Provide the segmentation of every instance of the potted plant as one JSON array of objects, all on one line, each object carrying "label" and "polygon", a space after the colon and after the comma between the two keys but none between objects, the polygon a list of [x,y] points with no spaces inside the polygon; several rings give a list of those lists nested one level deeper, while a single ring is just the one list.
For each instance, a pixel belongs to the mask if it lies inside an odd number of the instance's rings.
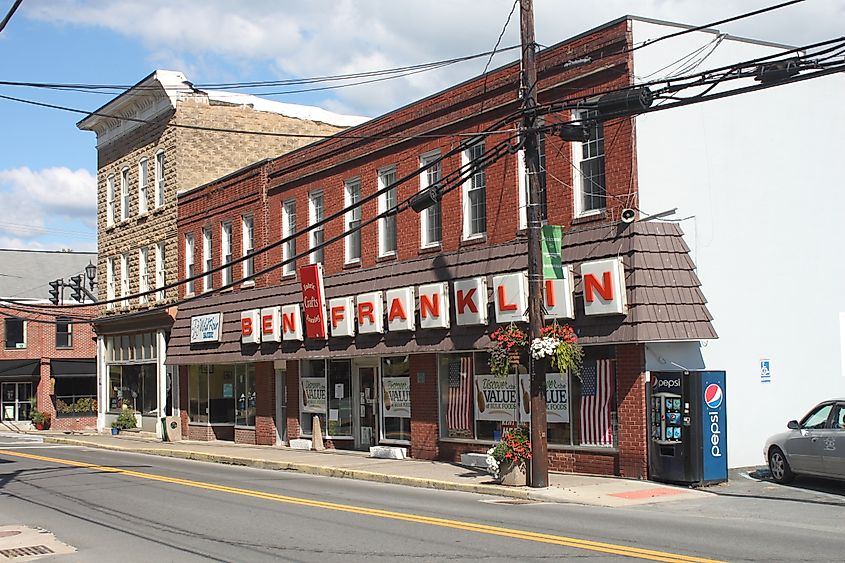
[{"label": "potted plant", "polygon": [[30,415],[31,420],[37,430],[45,430],[50,428],[51,417],[50,413],[40,411],[37,409],[32,409]]},{"label": "potted plant", "polygon": [[518,426],[507,431],[500,441],[488,451],[488,469],[500,484],[514,486],[523,486],[527,484],[527,464],[532,458],[530,436],[527,428],[523,426]]},{"label": "potted plant", "polygon": [[127,430],[136,428],[137,426],[136,418],[134,413],[124,405],[124,406],[117,418],[111,425],[112,431],[112,435],[116,435],[120,433],[120,430]]},{"label": "potted plant", "polygon": [[514,324],[512,323],[506,327],[497,328],[490,336],[491,344],[489,350],[490,354],[489,365],[492,375],[500,377],[507,376],[514,356],[518,357],[519,352],[527,345],[527,334]]},{"label": "potted plant", "polygon": [[541,328],[541,336],[532,341],[530,349],[533,358],[538,360],[543,358],[550,357],[552,366],[561,373],[571,371],[575,372],[580,368],[583,357],[583,351],[572,328],[568,325],[555,324]]}]

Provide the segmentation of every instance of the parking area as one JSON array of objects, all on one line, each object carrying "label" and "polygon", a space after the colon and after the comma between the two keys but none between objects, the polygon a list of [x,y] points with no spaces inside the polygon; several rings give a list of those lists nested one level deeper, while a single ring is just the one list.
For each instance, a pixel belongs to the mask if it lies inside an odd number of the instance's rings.
[{"label": "parking area", "polygon": [[786,501],[820,504],[835,506],[845,506],[845,482],[815,478],[798,476],[793,482],[787,485],[782,485],[774,482],[767,467],[763,466],[730,469],[729,483],[704,489],[717,495],[726,496],[768,499],[780,499]]}]

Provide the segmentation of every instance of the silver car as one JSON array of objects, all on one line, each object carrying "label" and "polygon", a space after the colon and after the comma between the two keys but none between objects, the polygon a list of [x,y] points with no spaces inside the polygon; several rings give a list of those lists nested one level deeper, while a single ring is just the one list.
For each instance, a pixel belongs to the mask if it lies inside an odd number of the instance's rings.
[{"label": "silver car", "polygon": [[773,479],[779,483],[787,483],[793,480],[796,474],[838,479],[845,479],[845,399],[824,401],[812,409],[800,422],[794,420],[787,423],[788,431],[773,436],[768,439],[763,453],[768,463]]}]

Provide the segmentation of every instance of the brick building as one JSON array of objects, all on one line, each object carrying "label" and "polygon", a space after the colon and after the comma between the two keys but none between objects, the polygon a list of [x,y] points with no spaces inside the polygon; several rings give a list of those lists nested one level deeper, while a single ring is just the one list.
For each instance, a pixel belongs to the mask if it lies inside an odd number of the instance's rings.
[{"label": "brick building", "polygon": [[[0,428],[12,429],[29,428],[32,407],[51,416],[52,428],[60,430],[78,430],[95,428],[97,411],[96,352],[95,338],[91,323],[96,313],[96,306],[57,308],[51,305],[48,282],[62,278],[67,285],[71,276],[81,275],[85,281],[85,266],[97,261],[96,253],[65,251],[37,251],[0,249],[0,262],[3,266],[3,275],[0,279],[0,337],[4,343],[0,351]],[[73,303],[70,288],[61,288],[62,298],[60,305]]]},{"label": "brick building", "polygon": [[363,118],[339,115],[318,108],[273,102],[247,95],[195,89],[182,73],[158,70],[78,123],[79,129],[96,132],[98,163],[98,300],[103,301],[96,324],[101,389],[99,427],[107,426],[125,404],[142,415],[142,429],[155,431],[161,417],[170,413],[176,383],[164,366],[165,348],[175,313],[176,288],[154,291],[175,280],[177,259],[176,218],[178,192],[220,176],[263,157],[281,154],[313,140],[309,135],[327,135],[361,122]]},{"label": "brick building", "polygon": [[[183,436],[271,445],[312,435],[316,419],[330,447],[365,449],[377,444],[404,447],[416,458],[457,460],[463,452],[483,452],[511,426],[528,420],[524,393],[528,356],[523,353],[505,377],[496,377],[489,366],[490,333],[497,327],[526,327],[524,313],[527,261],[525,172],[521,150],[503,151],[496,160],[455,186],[450,177],[510,137],[519,119],[519,66],[516,62],[354,127],[355,138],[340,134],[178,194],[179,278],[208,271],[208,275],[180,287],[180,297],[198,297],[180,306],[168,348],[168,364],[179,368]],[[560,391],[549,411],[549,455],[552,469],[647,477],[646,344],[692,342],[716,337],[680,228],[676,224],[620,221],[622,209],[638,207],[637,149],[634,117],[595,123],[588,111],[567,111],[547,117],[548,122],[578,120],[591,124],[591,140],[569,143],[550,133],[541,138],[544,222],[564,228],[561,278],[546,288],[547,319],[574,326],[586,352],[582,373],[549,374],[548,387]],[[592,95],[633,84],[632,19],[624,18],[538,52],[539,104]],[[435,184],[446,189],[439,203],[423,211],[380,215]],[[303,276],[314,276],[311,265],[319,264],[325,292],[314,311],[303,297]],[[242,256],[246,217],[255,235],[252,248],[271,248],[246,262],[227,265],[232,256]],[[328,336],[315,338],[307,334],[308,318],[326,317]],[[481,143],[460,147],[465,138],[502,121]],[[346,211],[319,227],[319,222],[362,200],[361,210]],[[343,235],[361,224],[360,234]],[[337,238],[321,251],[317,245]]]}]

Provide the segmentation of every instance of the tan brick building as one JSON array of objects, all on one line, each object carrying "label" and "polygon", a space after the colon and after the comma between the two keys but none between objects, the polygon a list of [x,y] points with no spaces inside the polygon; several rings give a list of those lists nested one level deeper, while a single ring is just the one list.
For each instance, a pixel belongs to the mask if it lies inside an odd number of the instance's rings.
[{"label": "tan brick building", "polygon": [[99,425],[102,429],[124,405],[141,414],[143,429],[153,431],[161,417],[171,412],[177,384],[164,369],[164,350],[175,313],[176,288],[153,291],[177,280],[176,194],[215,179],[262,158],[276,156],[360,122],[365,118],[334,114],[318,108],[273,102],[247,95],[195,89],[182,73],[158,70],[78,123],[80,129],[97,133],[98,171],[98,293],[102,304],[95,327],[98,335],[98,372],[101,383]]}]

